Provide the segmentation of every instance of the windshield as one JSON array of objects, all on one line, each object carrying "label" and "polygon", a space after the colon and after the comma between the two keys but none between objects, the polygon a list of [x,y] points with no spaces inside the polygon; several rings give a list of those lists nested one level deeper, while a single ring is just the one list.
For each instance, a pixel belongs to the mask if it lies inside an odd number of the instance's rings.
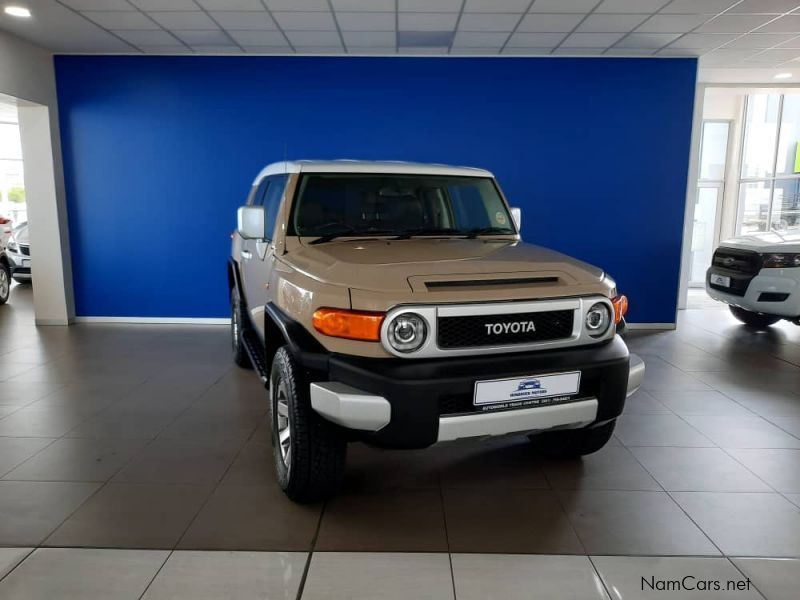
[{"label": "windshield", "polygon": [[378,236],[516,234],[512,220],[492,178],[414,175],[352,174],[306,174],[301,177],[289,224],[289,235],[321,237],[352,236]]}]

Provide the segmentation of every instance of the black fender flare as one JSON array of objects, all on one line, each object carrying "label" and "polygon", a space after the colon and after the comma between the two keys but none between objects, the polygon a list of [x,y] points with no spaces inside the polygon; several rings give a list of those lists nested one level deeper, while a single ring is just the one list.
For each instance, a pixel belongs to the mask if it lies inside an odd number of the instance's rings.
[{"label": "black fender flare", "polygon": [[[330,353],[308,331],[305,327],[288,315],[272,302],[265,304],[264,316],[265,320],[265,337],[269,337],[270,330],[279,332],[292,355],[302,366],[309,370],[327,372],[329,368],[329,361]],[[265,339],[265,345],[269,351],[271,345],[273,354],[280,344]]]}]

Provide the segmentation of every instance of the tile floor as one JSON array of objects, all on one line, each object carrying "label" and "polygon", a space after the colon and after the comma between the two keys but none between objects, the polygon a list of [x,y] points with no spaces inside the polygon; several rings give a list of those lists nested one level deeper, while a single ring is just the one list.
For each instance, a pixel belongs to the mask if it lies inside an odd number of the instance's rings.
[{"label": "tile floor", "polygon": [[234,367],[229,360],[227,331],[224,327],[81,325],[70,328],[34,328],[29,287],[15,286],[10,303],[0,309],[0,598],[297,598],[530,598],[532,588],[543,598],[642,598],[666,596],[641,587],[691,575],[699,580],[752,581],[749,588],[735,592],[690,591],[668,594],[677,598],[797,598],[800,573],[800,327],[784,323],[760,333],[739,326],[722,307],[707,304],[682,312],[676,332],[629,332],[628,343],[649,366],[643,389],[630,400],[610,445],[582,461],[550,461],[535,455],[522,438],[450,444],[421,451],[396,452],[351,445],[343,495],[324,504],[301,507],[286,500],[275,485],[270,466],[264,393],[255,377]]}]

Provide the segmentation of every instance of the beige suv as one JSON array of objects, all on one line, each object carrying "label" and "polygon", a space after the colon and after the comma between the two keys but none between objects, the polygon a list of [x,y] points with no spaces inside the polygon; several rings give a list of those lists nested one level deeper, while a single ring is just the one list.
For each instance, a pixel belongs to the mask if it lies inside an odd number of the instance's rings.
[{"label": "beige suv", "polygon": [[269,390],[271,424],[277,479],[289,498],[309,502],[335,493],[342,481],[347,443],[356,440],[391,448],[420,448],[462,438],[526,433],[543,453],[576,457],[598,450],[609,440],[626,399],[642,382],[644,366],[619,337],[628,303],[604,271],[548,249],[523,243],[519,234],[520,212],[510,208],[492,174],[481,169],[395,162],[299,161],[270,164],[256,177],[246,205],[240,208],[228,269],[234,361],[242,367],[254,367]]}]

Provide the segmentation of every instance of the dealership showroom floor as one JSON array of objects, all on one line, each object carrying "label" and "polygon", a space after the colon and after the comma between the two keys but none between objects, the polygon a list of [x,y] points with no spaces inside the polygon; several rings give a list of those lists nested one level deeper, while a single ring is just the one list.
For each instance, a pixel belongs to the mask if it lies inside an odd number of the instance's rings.
[{"label": "dealership showroom floor", "polygon": [[33,328],[29,287],[17,286],[0,317],[0,598],[215,598],[295,598],[302,586],[302,598],[585,598],[642,597],[640,577],[667,579],[689,575],[723,581],[752,580],[750,591],[728,592],[719,597],[796,599],[800,569],[800,328],[786,323],[758,333],[736,323],[722,306],[692,295],[693,308],[682,312],[677,331],[628,333],[627,341],[648,363],[644,388],[629,400],[611,445],[582,460],[556,462],[537,457],[523,438],[448,444],[420,451],[387,451],[351,445],[344,493],[327,503],[303,506],[288,501],[274,482],[264,392],[255,376],[232,365],[226,326],[79,325],[68,328]]}]

